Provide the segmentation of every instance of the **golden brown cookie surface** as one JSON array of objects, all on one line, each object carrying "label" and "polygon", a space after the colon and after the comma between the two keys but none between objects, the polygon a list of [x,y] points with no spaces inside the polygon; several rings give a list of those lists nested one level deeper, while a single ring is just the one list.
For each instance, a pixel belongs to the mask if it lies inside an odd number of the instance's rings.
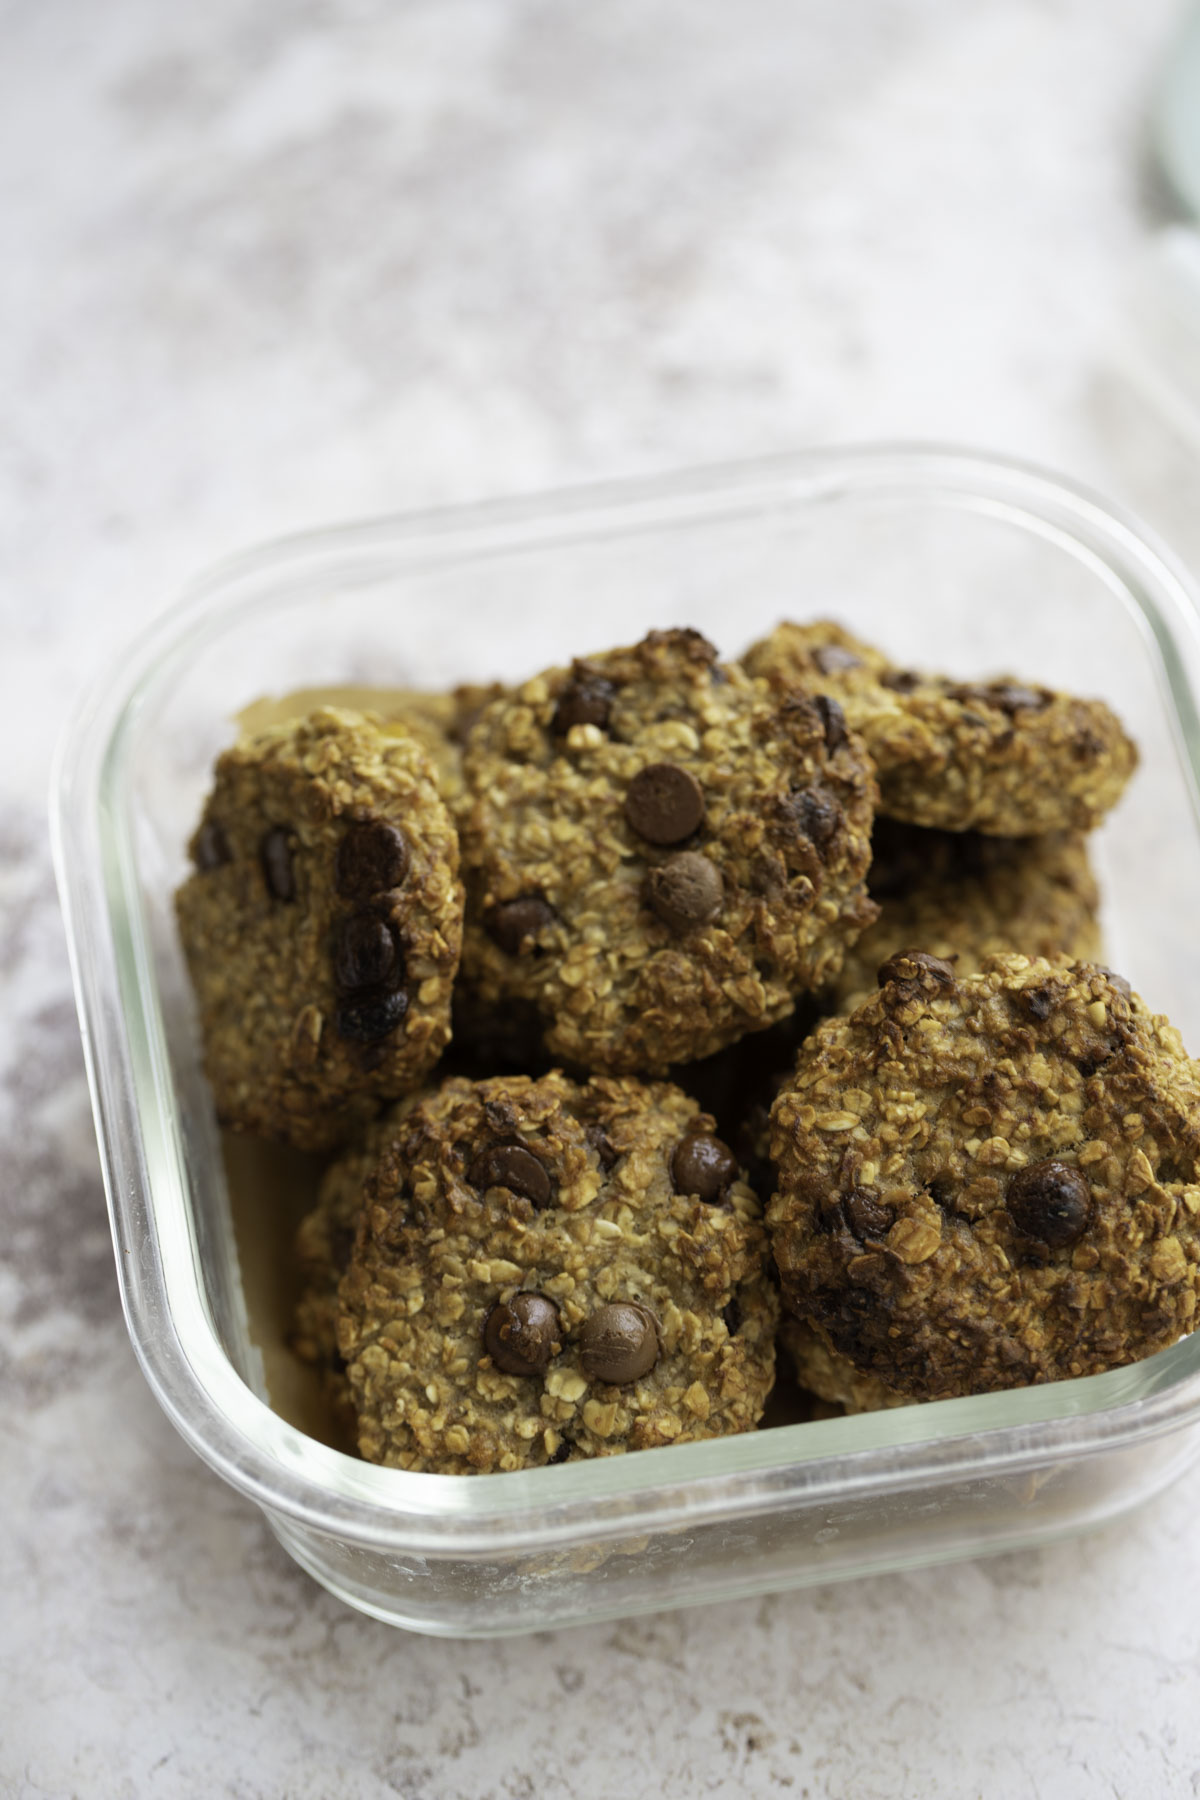
[{"label": "golden brown cookie surface", "polygon": [[580,1086],[554,1072],[540,1079],[450,1080],[388,1121],[381,1151],[367,1179],[358,1242],[340,1290],[339,1341],[358,1414],[360,1452],[371,1461],[447,1473],[508,1470],[744,1431],[758,1422],[771,1383],[777,1302],[765,1276],[765,1239],[756,1200],[694,1102],[673,1086],[601,1077]]},{"label": "golden brown cookie surface", "polygon": [[779,1184],[767,1218],[787,1306],[825,1329],[834,1348],[865,1373],[918,1398],[934,1398],[1094,1373],[1161,1350],[1194,1325],[1200,1281],[1200,1081],[1172,1026],[1148,1011],[1122,980],[1096,965],[999,955],[963,981],[938,958],[900,954],[881,970],[879,992],[852,1015],[825,1021],[801,1049],[795,1074],[772,1108],[771,1146]]},{"label": "golden brown cookie surface", "polygon": [[385,733],[363,715],[325,710],[241,741],[217,760],[214,786],[190,849],[196,869],[176,895],[179,927],[199,1005],[207,1071],[222,1122],[311,1149],[330,1147],[381,1103],[421,1084],[449,1037],[451,990],[460,948],[462,908],[456,833],[423,750],[396,727]]},{"label": "golden brown cookie surface", "polygon": [[737,669],[720,667],[711,646],[695,632],[671,631],[535,678],[486,710],[470,734],[463,763],[475,802],[462,836],[470,915],[463,972],[485,1009],[524,999],[538,1007],[550,1052],[584,1068],[661,1073],[670,1063],[695,1060],[791,1011],[795,995],[832,977],[850,940],[875,916],[863,890],[874,790],[866,758],[834,703],[800,697],[775,698]]},{"label": "golden brown cookie surface", "polygon": [[1117,802],[1137,763],[1137,750],[1110,709],[1101,701],[1082,699],[1009,678],[966,684],[897,667],[885,655],[830,621],[807,624],[784,623],[745,653],[745,669],[780,689],[826,694],[840,702],[850,728],[860,734],[876,767],[881,813],[920,826],[1020,836],[1063,830],[1089,830]]}]

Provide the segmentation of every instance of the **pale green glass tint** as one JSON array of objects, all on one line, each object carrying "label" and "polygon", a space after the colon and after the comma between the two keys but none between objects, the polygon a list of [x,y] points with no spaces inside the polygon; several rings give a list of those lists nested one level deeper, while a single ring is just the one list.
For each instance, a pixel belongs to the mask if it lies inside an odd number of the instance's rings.
[{"label": "pale green glass tint", "polygon": [[1110,959],[1200,1048],[1200,964],[1189,928],[1200,894],[1195,688],[1200,652],[1189,593],[1168,558],[1096,501],[1033,471],[949,451],[887,449],[827,454],[454,514],[349,527],[275,545],[217,571],[160,624],[96,693],[63,749],[57,788],[57,850],[127,1314],[143,1368],[174,1422],[219,1472],[260,1502],[291,1552],[325,1584],[377,1616],[428,1631],[485,1635],[754,1592],[1038,1540],[1107,1517],[1159,1488],[1195,1453],[1200,1412],[1200,1339],[1102,1377],[512,1475],[449,1478],[373,1468],[318,1445],[269,1410],[246,1320],[211,1107],[203,1080],[170,899],[215,751],[232,736],[231,713],[261,693],[342,680],[422,687],[521,674],[674,623],[698,626],[731,655],[782,617],[834,616],[905,661],[966,676],[1005,671],[1109,699],[1142,745],[1143,767],[1098,841]]}]

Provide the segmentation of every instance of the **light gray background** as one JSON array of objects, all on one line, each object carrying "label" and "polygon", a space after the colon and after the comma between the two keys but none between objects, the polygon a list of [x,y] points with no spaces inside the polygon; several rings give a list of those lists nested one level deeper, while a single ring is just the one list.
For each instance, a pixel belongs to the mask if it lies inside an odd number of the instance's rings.
[{"label": "light gray background", "polygon": [[1165,209],[1144,159],[1145,116],[1176,9],[1165,0],[610,0],[602,7],[528,0],[217,0],[189,8],[138,0],[12,0],[0,6],[0,523],[4,633],[0,673],[0,1792],[7,1796],[238,1796],[238,1800],[676,1795],[1170,1797],[1200,1794],[1200,1472],[1129,1522],[1054,1550],[631,1624],[480,1646],[408,1639],[346,1611],[292,1567],[252,1510],[193,1459],[162,1418],[134,1366],[120,1314],[41,813],[51,745],[81,686],[195,568],[256,538],[326,520],[841,439],[894,435],[951,437],[1052,462],[1141,508],[1200,566],[1200,467],[1125,380],[1128,286]]}]

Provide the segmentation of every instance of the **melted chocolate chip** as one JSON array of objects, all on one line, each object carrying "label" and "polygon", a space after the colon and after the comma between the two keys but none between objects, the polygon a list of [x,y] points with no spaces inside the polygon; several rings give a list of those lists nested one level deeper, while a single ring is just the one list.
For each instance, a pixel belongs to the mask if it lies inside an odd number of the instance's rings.
[{"label": "melted chocolate chip", "polygon": [[1032,1018],[1040,1022],[1048,1018],[1058,999],[1059,990],[1052,984],[1048,983],[1037,987],[1022,990],[1017,997],[1021,1007]]},{"label": "melted chocolate chip", "polygon": [[562,1347],[558,1309],[552,1301],[537,1292],[521,1291],[508,1302],[495,1305],[487,1316],[484,1328],[484,1346],[497,1367],[505,1373],[521,1376],[542,1374]]},{"label": "melted chocolate chip", "polygon": [[397,827],[382,821],[351,824],[339,844],[335,867],[335,883],[338,894],[345,899],[363,900],[402,885],[411,865],[411,850],[405,834]]},{"label": "melted chocolate chip", "polygon": [[880,684],[889,690],[903,694],[911,694],[921,683],[921,677],[913,671],[901,669],[891,669],[883,672],[879,678]]},{"label": "melted chocolate chip", "polygon": [[672,930],[680,935],[697,926],[711,922],[720,913],[724,892],[721,872],[708,857],[692,850],[676,854],[661,865],[650,870],[646,880],[645,897],[650,909]]},{"label": "melted chocolate chip", "polygon": [[496,906],[486,915],[485,926],[493,941],[507,954],[516,956],[531,948],[537,948],[530,941],[557,917],[554,910],[540,894],[526,894]]},{"label": "melted chocolate chip", "polygon": [[1109,984],[1128,999],[1132,998],[1132,988],[1130,983],[1126,978],[1104,965],[1097,965],[1098,971],[1108,980]]},{"label": "melted chocolate chip", "polygon": [[569,1441],[564,1438],[556,1449],[547,1459],[547,1467],[564,1463],[570,1456],[571,1445]]},{"label": "melted chocolate chip", "polygon": [[743,1321],[743,1311],[738,1295],[734,1295],[721,1312],[721,1317],[728,1333],[731,1338],[737,1335]]},{"label": "melted chocolate chip", "polygon": [[814,703],[821,719],[827,748],[831,753],[847,742],[848,734],[843,709],[837,701],[823,694],[814,697]]},{"label": "melted chocolate chip", "polygon": [[603,731],[607,729],[612,705],[616,690],[612,682],[596,673],[578,668],[571,681],[560,696],[552,720],[551,730],[555,736],[564,736],[575,726],[594,726]]},{"label": "melted chocolate chip", "polygon": [[345,916],[334,925],[332,958],[335,982],[340,990],[351,992],[357,990],[384,986],[393,979],[400,962],[398,947],[394,930],[386,920],[368,911],[362,910]]},{"label": "melted chocolate chip", "polygon": [[220,824],[207,818],[201,825],[194,840],[193,855],[197,869],[207,872],[232,861],[232,854],[225,831]]},{"label": "melted chocolate chip", "polygon": [[1035,690],[1018,683],[992,683],[980,691],[980,697],[985,698],[1011,716],[1020,711],[1041,711],[1050,704],[1051,696],[1043,691]]},{"label": "melted chocolate chip", "polygon": [[275,899],[287,903],[294,902],[296,895],[295,880],[289,831],[283,827],[273,827],[264,834],[260,844],[260,861],[268,890]]},{"label": "melted chocolate chip", "polygon": [[503,1188],[529,1199],[536,1210],[542,1210],[550,1204],[553,1194],[553,1186],[549,1173],[540,1159],[522,1144],[494,1144],[480,1152],[473,1162],[468,1173],[468,1182],[481,1193],[493,1188]]},{"label": "melted chocolate chip", "polygon": [[1052,1248],[1065,1248],[1077,1242],[1087,1230],[1092,1206],[1087,1181],[1076,1166],[1054,1159],[1047,1159],[1019,1171],[1009,1183],[1006,1200],[1009,1213],[1019,1232]]},{"label": "melted chocolate chip", "polygon": [[823,858],[837,837],[843,822],[843,813],[840,804],[834,796],[818,788],[807,788],[789,796],[784,804],[788,815],[794,822],[798,830],[809,839]]},{"label": "melted chocolate chip", "polygon": [[586,1319],[579,1332],[580,1359],[585,1373],[592,1379],[614,1385],[625,1385],[641,1379],[655,1366],[659,1352],[658,1335],[654,1318],[647,1308],[633,1302],[614,1302],[600,1307]]},{"label": "melted chocolate chip", "polygon": [[865,1188],[856,1188],[847,1195],[843,1203],[846,1219],[855,1236],[860,1239],[885,1237],[894,1222],[894,1210],[884,1204],[873,1190]]},{"label": "melted chocolate chip", "polygon": [[674,1151],[671,1162],[671,1173],[675,1191],[680,1194],[697,1196],[703,1202],[714,1203],[718,1201],[738,1175],[738,1160],[720,1139],[708,1133],[692,1133],[681,1140]]},{"label": "melted chocolate chip", "polygon": [[812,654],[812,659],[819,672],[826,675],[838,673],[863,666],[862,658],[855,653],[840,645],[832,644],[816,648]]},{"label": "melted chocolate chip", "polygon": [[627,791],[624,806],[625,818],[631,829],[645,841],[658,845],[673,845],[689,837],[703,822],[705,815],[705,800],[703,791],[693,775],[676,765],[666,762],[649,765],[634,775]]},{"label": "melted chocolate chip", "polygon": [[587,1141],[594,1151],[603,1170],[607,1172],[611,1170],[619,1159],[620,1154],[616,1149],[603,1126],[594,1124],[587,1127],[585,1135]]},{"label": "melted chocolate chip", "polygon": [[364,1045],[376,1044],[393,1032],[403,1020],[408,1007],[408,995],[402,987],[386,992],[368,992],[342,1002],[336,1010],[334,1022],[337,1033],[346,1042]]},{"label": "melted chocolate chip", "polygon": [[879,966],[877,973],[877,985],[882,989],[890,983],[914,993],[918,991],[931,993],[940,988],[953,987],[955,982],[954,970],[950,963],[920,950],[902,950],[894,954]]}]

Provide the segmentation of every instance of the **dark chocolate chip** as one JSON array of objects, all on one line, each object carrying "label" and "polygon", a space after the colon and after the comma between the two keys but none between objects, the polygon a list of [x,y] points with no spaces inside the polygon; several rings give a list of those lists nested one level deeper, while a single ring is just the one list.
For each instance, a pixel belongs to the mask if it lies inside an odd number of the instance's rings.
[{"label": "dark chocolate chip", "polygon": [[1132,988],[1130,983],[1126,978],[1104,965],[1097,965],[1098,971],[1108,980],[1109,984],[1128,999],[1132,997]]},{"label": "dark chocolate chip", "polygon": [[931,992],[940,987],[953,987],[955,982],[954,970],[950,963],[923,951],[907,949],[895,953],[879,966],[877,973],[877,983],[880,989],[891,983],[917,991]]},{"label": "dark chocolate chip", "polygon": [[860,1239],[885,1237],[894,1221],[893,1209],[882,1203],[875,1191],[865,1188],[856,1188],[847,1195],[843,1203],[845,1215],[852,1231]]},{"label": "dark chocolate chip", "polygon": [[595,1152],[603,1170],[607,1172],[611,1170],[619,1159],[620,1154],[616,1149],[603,1126],[594,1124],[587,1127],[585,1134],[586,1140]]},{"label": "dark chocolate chip", "polygon": [[558,1309],[554,1303],[538,1292],[522,1291],[513,1296],[512,1300],[495,1305],[487,1316],[484,1329],[485,1348],[497,1367],[505,1373],[521,1376],[542,1374],[562,1347]]},{"label": "dark chocolate chip", "polygon": [[335,1014],[335,1030],[344,1041],[364,1045],[376,1044],[393,1032],[401,1022],[408,1008],[408,996],[403,987],[385,992],[367,993],[340,1003]]},{"label": "dark chocolate chip", "polygon": [[788,816],[793,819],[798,829],[813,843],[819,854],[823,857],[837,837],[843,822],[842,808],[835,797],[818,788],[809,788],[791,794],[785,804]]},{"label": "dark chocolate chip", "polygon": [[539,894],[526,894],[500,904],[490,910],[485,919],[486,928],[495,943],[509,955],[517,956],[531,945],[531,940],[557,917],[553,908]]},{"label": "dark chocolate chip", "polygon": [[363,900],[402,885],[411,865],[411,848],[405,835],[398,827],[382,821],[351,824],[342,839],[336,857],[335,878],[337,893],[345,899]]},{"label": "dark chocolate chip", "polygon": [[540,1159],[521,1144],[494,1144],[479,1153],[468,1172],[468,1180],[480,1193],[492,1188],[503,1188],[529,1199],[537,1211],[550,1205],[554,1188],[549,1173]]},{"label": "dark chocolate chip", "polygon": [[391,925],[377,914],[362,910],[343,917],[334,926],[332,956],[335,981],[339,989],[348,991],[385,986],[393,979],[400,962],[395,934]]},{"label": "dark chocolate chip", "polygon": [[553,716],[551,729],[555,736],[564,736],[575,726],[594,726],[603,731],[608,725],[612,703],[616,691],[612,682],[597,674],[578,669],[568,685],[561,693]]},{"label": "dark chocolate chip", "polygon": [[648,1309],[635,1302],[614,1302],[600,1307],[585,1320],[579,1332],[580,1359],[585,1372],[592,1379],[614,1385],[625,1385],[641,1379],[654,1367],[660,1352],[655,1319]]},{"label": "dark chocolate chip", "polygon": [[698,852],[684,851],[673,856],[664,863],[650,870],[646,881],[645,896],[650,909],[673,931],[681,934],[699,925],[711,922],[721,910],[724,891],[721,872],[709,858]]},{"label": "dark chocolate chip", "polygon": [[1039,711],[1050,705],[1051,697],[1047,692],[1035,690],[1018,683],[995,683],[980,690],[980,697],[985,698],[1011,716],[1020,711],[1032,710]]},{"label": "dark chocolate chip", "polygon": [[669,628],[665,630],[653,630],[647,634],[641,647],[649,650],[662,648],[678,655],[687,661],[706,666],[715,663],[717,652],[715,646],[698,631],[692,628]]},{"label": "dark chocolate chip", "polygon": [[555,1450],[547,1459],[547,1466],[559,1465],[566,1462],[570,1456],[571,1444],[569,1440],[563,1439]]},{"label": "dark chocolate chip", "polygon": [[691,1133],[680,1141],[673,1154],[671,1164],[672,1179],[676,1193],[697,1196],[701,1201],[713,1203],[718,1201],[738,1175],[738,1160],[720,1139],[708,1133]]},{"label": "dark chocolate chip", "polygon": [[1088,1183],[1077,1167],[1056,1159],[1047,1159],[1019,1171],[1009,1183],[1006,1200],[1009,1213],[1020,1232],[1053,1248],[1065,1248],[1077,1242],[1087,1229],[1092,1208]]},{"label": "dark chocolate chip", "polygon": [[837,701],[828,696],[821,694],[814,697],[814,703],[821,718],[826,745],[830,752],[835,751],[847,741],[848,734],[843,709]]},{"label": "dark chocolate chip", "polygon": [[831,644],[819,647],[813,651],[813,662],[821,674],[830,675],[862,666],[862,658],[855,653],[840,645]]},{"label": "dark chocolate chip", "polygon": [[883,672],[879,677],[881,685],[892,691],[904,694],[911,694],[921,683],[921,677],[912,671],[901,669],[891,669]]},{"label": "dark chocolate chip", "polygon": [[645,841],[658,845],[672,845],[689,837],[703,822],[705,815],[705,800],[703,791],[693,775],[676,765],[664,762],[648,765],[634,776],[627,790],[624,807],[625,818],[632,830]]},{"label": "dark chocolate chip", "polygon": [[1040,1022],[1048,1018],[1056,1003],[1059,996],[1059,990],[1052,984],[1047,983],[1037,987],[1022,990],[1018,996],[1019,1004],[1029,1016]]},{"label": "dark chocolate chip", "polygon": [[743,1310],[738,1296],[735,1294],[723,1309],[720,1315],[730,1337],[736,1336],[743,1321]]},{"label": "dark chocolate chip", "polygon": [[267,887],[272,896],[282,902],[294,902],[296,895],[295,880],[289,832],[283,827],[273,827],[264,834],[260,844],[260,860]]},{"label": "dark chocolate chip", "polygon": [[205,820],[200,826],[194,842],[193,855],[197,868],[205,873],[232,861],[232,854],[225,831],[215,820]]}]

